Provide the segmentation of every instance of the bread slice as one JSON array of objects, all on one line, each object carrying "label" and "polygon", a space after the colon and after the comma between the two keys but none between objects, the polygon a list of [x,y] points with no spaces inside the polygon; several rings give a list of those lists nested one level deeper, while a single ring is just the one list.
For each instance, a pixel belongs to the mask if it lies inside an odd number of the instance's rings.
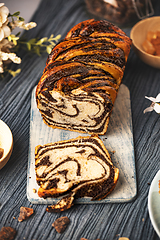
[{"label": "bread slice", "polygon": [[117,182],[119,175],[119,169],[114,167],[109,154],[102,141],[98,136],[94,135],[95,136],[78,137],[74,139],[68,140],[47,144],[43,146],[37,146],[35,150],[35,164],[36,178],[37,182],[40,186],[38,193],[39,197],[45,198],[50,197],[56,198],[62,196],[64,197],[55,205],[47,207],[47,211],[62,211],[67,209],[71,207],[74,199],[79,198],[85,197],[89,197],[93,200],[100,200],[106,197],[114,188]]},{"label": "bread slice", "polygon": [[124,72],[131,45],[131,39],[119,28],[105,20],[97,21],[90,19],[82,22],[73,27],[68,33],[65,39],[55,46],[47,60],[45,69],[36,89],[36,96],[37,106],[42,116],[45,123],[52,128],[58,128],[68,130],[100,135],[104,135],[108,129],[109,120]]}]

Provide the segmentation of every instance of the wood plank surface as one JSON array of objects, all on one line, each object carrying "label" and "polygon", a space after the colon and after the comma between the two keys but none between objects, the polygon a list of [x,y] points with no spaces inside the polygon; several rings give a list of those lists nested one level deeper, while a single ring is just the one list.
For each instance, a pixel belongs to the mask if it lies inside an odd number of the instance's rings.
[{"label": "wood plank surface", "polygon": [[[136,179],[135,163],[133,142],[132,121],[130,102],[130,94],[128,89],[123,83],[120,87],[118,95],[111,115],[108,129],[106,134],[100,137],[110,154],[113,164],[120,170],[119,178],[118,182],[113,192],[104,199],[100,201],[90,201],[90,198],[86,197],[76,200],[75,202],[80,204],[93,203],[121,202],[126,202],[131,200],[135,197],[137,192]],[[27,187],[27,196],[30,202],[34,204],[51,204],[57,201],[55,198],[50,198],[44,199],[39,197],[37,193],[39,187],[36,182],[35,167],[35,146],[40,145],[75,138],[79,136],[84,136],[89,134],[82,134],[77,132],[58,129],[54,129],[46,125],[43,121],[40,113],[37,107],[35,97],[35,87],[32,92],[31,105],[30,130],[30,140],[29,153],[28,164]],[[36,193],[32,190],[36,188]]]}]

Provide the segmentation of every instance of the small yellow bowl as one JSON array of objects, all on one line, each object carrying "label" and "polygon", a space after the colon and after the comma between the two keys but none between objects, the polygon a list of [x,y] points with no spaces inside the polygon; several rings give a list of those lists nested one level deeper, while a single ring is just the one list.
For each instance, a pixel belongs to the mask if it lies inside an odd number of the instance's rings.
[{"label": "small yellow bowl", "polygon": [[1,120],[0,121],[0,149],[1,147],[4,151],[2,157],[0,159],[0,169],[2,169],[8,161],[11,155],[13,148],[13,136],[11,131],[9,127]]},{"label": "small yellow bowl", "polygon": [[158,16],[154,17],[152,17],[142,20],[136,24],[135,24],[131,30],[130,37],[132,40],[133,48],[135,52],[139,57],[139,58],[147,64],[151,66],[156,68],[160,68],[160,57],[149,54],[144,51],[142,47],[142,43],[146,40],[147,32],[150,31],[157,32],[155,31],[160,31],[160,17]]}]

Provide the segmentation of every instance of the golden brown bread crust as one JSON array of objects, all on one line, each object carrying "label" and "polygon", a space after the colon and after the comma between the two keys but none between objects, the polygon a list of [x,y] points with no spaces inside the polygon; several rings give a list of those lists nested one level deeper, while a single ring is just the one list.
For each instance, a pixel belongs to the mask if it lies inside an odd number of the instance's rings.
[{"label": "golden brown bread crust", "polygon": [[[130,50],[131,44],[131,40],[122,30],[110,23],[104,20],[98,21],[91,19],[82,22],[73,27],[68,33],[64,40],[57,44],[48,57],[44,71],[36,90],[36,94],[37,106],[42,115],[44,122],[50,127],[82,132],[86,132],[90,134],[95,134],[102,135],[106,133],[108,126],[109,120],[118,91],[123,76],[126,63]],[[88,108],[95,109],[90,115]],[[84,114],[81,114],[83,110]]]},{"label": "golden brown bread crust", "polygon": [[[130,50],[131,43],[131,39],[127,37],[125,33],[119,28],[115,25],[107,21],[103,20],[96,21],[93,19],[89,19],[91,20],[84,21],[78,24],[71,29],[68,33],[65,39],[70,39],[79,36],[84,37],[88,36],[93,37],[108,37],[110,41],[116,45],[124,50],[126,56],[126,60],[127,60]],[[125,40],[126,43],[122,43],[121,40],[121,39]],[[117,38],[117,40],[113,39],[113,40],[110,38]]]}]

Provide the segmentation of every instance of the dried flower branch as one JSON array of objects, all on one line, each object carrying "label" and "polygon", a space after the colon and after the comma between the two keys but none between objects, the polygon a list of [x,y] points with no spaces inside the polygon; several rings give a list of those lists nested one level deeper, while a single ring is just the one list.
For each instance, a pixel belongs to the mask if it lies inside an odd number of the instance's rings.
[{"label": "dried flower branch", "polygon": [[[23,39],[19,39],[17,44],[18,46],[23,45],[25,45],[27,48],[27,50],[32,52],[35,53],[40,56],[42,54],[40,53],[47,52],[49,55],[51,51],[56,44],[59,40],[61,37],[61,35],[57,35],[55,38],[53,34],[49,37],[50,38],[45,37],[41,39],[35,38],[31,39],[28,41],[24,41]],[[16,41],[16,39],[14,36],[13,41]]]},{"label": "dried flower branch", "polygon": [[38,25],[34,22],[25,23],[24,19],[20,16],[20,12],[18,11],[13,14],[9,14],[9,9],[3,4],[5,3],[0,3],[0,74],[2,74],[7,71],[8,72],[13,76],[17,75],[21,70],[22,69],[18,69],[15,71],[10,70],[6,67],[11,61],[17,64],[21,64],[21,58],[17,56],[15,52],[16,52],[21,45],[25,46],[27,50],[37,54],[40,56],[42,52],[46,52],[49,54],[61,37],[60,35],[54,37],[53,33],[49,38],[45,37],[41,39],[34,38],[29,40],[30,41],[24,40],[23,41],[23,37],[19,38],[20,32],[15,35],[10,33],[17,27],[21,29],[28,30],[33,28],[37,26]]}]

